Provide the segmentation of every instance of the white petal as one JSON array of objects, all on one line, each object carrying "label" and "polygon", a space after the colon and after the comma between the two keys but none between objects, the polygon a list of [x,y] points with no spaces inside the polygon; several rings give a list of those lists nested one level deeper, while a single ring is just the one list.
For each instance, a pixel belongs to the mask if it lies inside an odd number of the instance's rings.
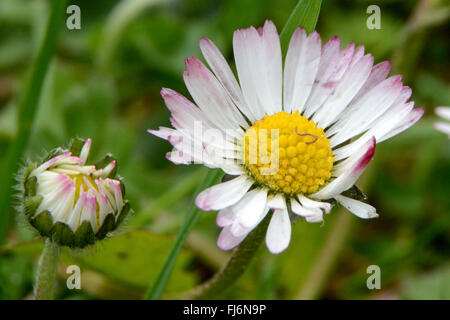
[{"label": "white petal", "polygon": [[81,213],[85,205],[87,194],[88,193],[84,192],[80,191],[80,194],[78,199],[73,209],[70,214],[70,216],[67,222],[67,223],[75,233],[76,229],[77,230],[80,224]]},{"label": "white petal", "polygon": [[280,253],[288,247],[290,241],[291,233],[291,224],[288,213],[287,208],[283,210],[275,210],[271,219],[266,235],[266,243],[267,247],[271,253],[276,254]]},{"label": "white petal", "polygon": [[231,226],[230,230],[233,236],[238,237],[245,235],[247,235],[253,228],[246,227],[241,224],[238,220],[235,220]]},{"label": "white petal", "polygon": [[352,59],[349,65],[349,69],[353,67],[357,63],[361,60],[360,59],[364,56],[364,47],[365,46],[361,45],[354,50],[354,55],[353,53]]},{"label": "white petal", "polygon": [[308,216],[305,217],[305,220],[309,223],[315,223],[322,222],[323,220],[323,214],[320,215]]},{"label": "white petal", "polygon": [[252,186],[253,182],[245,176],[240,176],[232,180],[215,185],[201,192],[197,197],[195,201],[197,206],[201,209],[206,211],[213,210],[218,210],[232,205],[238,202],[247,192],[251,186]]},{"label": "white petal", "polygon": [[415,108],[403,119],[402,120],[397,126],[379,139],[378,142],[381,142],[390,138],[394,136],[407,129],[413,125],[422,117],[424,113],[424,109],[420,108]]},{"label": "white petal", "polygon": [[360,201],[349,198],[341,195],[338,195],[334,197],[338,202],[348,210],[357,216],[363,219],[375,218],[379,216],[378,215],[375,208],[367,204]]},{"label": "white petal", "polygon": [[349,139],[360,134],[369,128],[371,124],[391,106],[395,102],[403,87],[400,76],[394,76],[383,81],[365,95],[355,104],[348,107],[345,113],[342,114],[337,121],[327,132],[328,135],[336,134],[330,138],[330,143],[332,147],[336,146]]},{"label": "white petal", "polygon": [[262,220],[262,215],[266,212],[267,189],[255,189],[248,192],[237,204],[233,206],[232,210],[236,213],[236,221],[241,225],[246,228],[253,228],[258,222]]},{"label": "white petal", "polygon": [[226,172],[233,175],[239,174],[243,172],[241,164],[242,152],[236,145],[232,144],[226,145],[221,148],[220,143],[222,134],[215,136],[208,137],[199,135],[199,139],[187,135],[183,132],[176,130],[166,138],[173,146],[176,151],[169,154],[168,159],[177,164],[200,163],[212,168],[221,168]]},{"label": "white petal", "polygon": [[440,106],[435,108],[435,113],[439,116],[446,120],[449,120],[450,122],[450,107]]},{"label": "white petal", "polygon": [[163,127],[159,127],[158,130],[156,130],[148,129],[147,132],[160,138],[167,140],[169,136],[175,132],[176,130],[171,128]]},{"label": "white petal", "polygon": [[308,222],[319,222],[323,221],[323,211],[318,208],[307,208],[301,205],[297,200],[293,199],[291,199],[291,208],[294,214],[304,217],[305,217]]},{"label": "white petal", "polygon": [[274,113],[281,111],[282,107],[282,71],[282,57],[279,36],[276,27],[272,21],[266,20],[266,21],[261,31],[262,46],[264,55],[262,62],[265,66],[267,70],[265,75],[266,75],[271,98],[270,104],[268,106],[269,112]]},{"label": "white petal", "polygon": [[[52,158],[41,165],[37,168],[32,171],[31,175],[37,176],[39,174],[43,172],[49,168],[58,164],[71,158],[74,159],[79,159],[78,163],[83,163],[84,161],[83,159],[75,157],[71,157],[71,152],[68,152]],[[77,163],[74,161],[69,162],[72,163]]]},{"label": "white petal", "polygon": [[236,65],[243,94],[247,105],[251,110],[252,114],[258,119],[263,118],[265,114],[273,114],[282,110],[282,67],[280,43],[276,29],[272,22],[267,21],[262,29],[260,34],[253,26],[247,29],[235,30],[233,38],[233,46]]},{"label": "white petal", "polygon": [[220,227],[225,227],[231,225],[235,221],[236,215],[234,211],[233,211],[231,207],[227,207],[219,211],[216,218],[216,224]]},{"label": "white petal", "polygon": [[450,139],[450,123],[441,122],[437,122],[433,124],[435,125],[434,126],[437,130],[442,132],[448,135]]},{"label": "white petal", "polygon": [[[109,203],[107,195],[98,193],[97,191],[97,203],[99,207],[98,213],[99,219],[99,225],[102,226],[105,219],[108,214],[114,213],[114,211]],[[118,210],[117,214],[121,213]]]},{"label": "white petal", "polygon": [[339,37],[333,37],[323,46],[321,54],[319,67],[315,81],[309,97],[306,103],[306,107],[304,115],[309,118],[318,110],[333,91],[349,66],[354,50],[354,43],[350,43],[347,47],[340,51],[340,41]]},{"label": "white petal", "polygon": [[[172,126],[188,136],[195,136],[196,132],[195,129],[201,127],[206,129],[215,128],[219,128],[215,123],[211,122],[203,112],[187,98],[172,89],[162,88],[161,94],[167,107],[170,110],[172,117],[170,118]],[[168,131],[164,130],[165,131],[160,133],[161,137],[164,137]]]},{"label": "white petal", "polygon": [[353,155],[341,163],[339,169],[340,169],[339,176],[322,189],[310,196],[316,199],[330,199],[353,186],[354,184],[368,165],[374,154],[376,142],[374,137],[364,145]]},{"label": "white petal", "polygon": [[267,206],[271,209],[286,209],[286,203],[284,197],[280,194],[275,194],[277,195],[272,195],[267,198]]},{"label": "white petal", "polygon": [[203,37],[200,41],[200,46],[202,53],[215,75],[236,105],[241,111],[252,123],[258,120],[252,113],[246,104],[238,83],[231,69],[223,56],[211,40]]},{"label": "white petal", "polygon": [[211,159],[210,157],[206,157],[204,153],[196,154],[190,154],[180,150],[174,149],[174,150],[166,154],[166,158],[170,161],[176,164],[186,164],[195,163],[202,164],[210,168],[220,168],[226,173],[230,175],[241,175],[245,173],[243,168],[232,159],[228,159],[218,158]]},{"label": "white petal", "polygon": [[355,95],[354,101],[356,101],[363,96],[369,91],[376,86],[381,82],[386,79],[391,67],[391,65],[389,61],[384,61],[380,63],[379,63],[373,67],[369,76],[362,88],[361,88],[356,96]]},{"label": "white petal", "polygon": [[335,89],[322,106],[312,118],[321,128],[325,128],[332,124],[337,119],[360,89],[369,75],[373,64],[373,56],[368,55],[359,59],[357,63],[352,67],[348,68],[342,78],[337,85]]},{"label": "white petal", "polygon": [[286,112],[292,112],[296,110],[302,111],[305,107],[306,101],[311,91],[319,67],[321,52],[321,40],[319,34],[314,31],[308,38],[304,29],[298,28],[291,38],[286,58],[284,72],[284,101],[283,105]]},{"label": "white petal", "polygon": [[298,195],[298,197],[302,205],[307,208],[318,208],[325,211],[326,213],[330,213],[332,207],[330,203],[324,202],[315,201],[308,198],[302,195]]},{"label": "white petal", "polygon": [[219,235],[217,242],[218,247],[222,250],[226,251],[232,249],[238,245],[244,240],[247,235],[242,235],[238,237],[234,236],[231,232],[231,226],[226,226],[228,227],[223,228],[220,234]]},{"label": "white petal", "polygon": [[202,62],[195,58],[186,58],[186,71],[182,74],[187,88],[198,106],[209,120],[223,130],[232,129],[238,129],[240,124],[243,126],[247,124],[227,93],[222,86],[210,71],[204,66]]},{"label": "white petal", "polygon": [[88,193],[85,204],[81,212],[80,225],[85,221],[89,221],[94,232],[94,233],[99,230],[98,229],[96,218],[96,208],[97,204],[96,201],[96,197],[90,192],[93,190],[89,190]]},{"label": "white petal", "polygon": [[84,164],[86,162],[89,154],[92,142],[92,140],[91,139],[87,139],[80,152],[80,156],[78,156],[84,160]]},{"label": "white petal", "polygon": [[409,103],[393,106],[374,122],[369,130],[356,140],[339,148],[334,150],[333,153],[335,159],[333,160],[338,161],[346,158],[352,154],[365,143],[373,137],[380,143],[382,137],[395,128],[406,118],[411,111],[414,105],[414,102],[409,102]]}]

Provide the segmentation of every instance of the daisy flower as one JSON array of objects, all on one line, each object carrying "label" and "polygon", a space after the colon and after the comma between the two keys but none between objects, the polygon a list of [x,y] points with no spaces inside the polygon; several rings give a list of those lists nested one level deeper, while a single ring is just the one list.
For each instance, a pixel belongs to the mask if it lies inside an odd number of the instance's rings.
[{"label": "daisy flower", "polygon": [[435,108],[435,113],[442,118],[448,122],[438,122],[434,123],[434,127],[438,130],[448,135],[449,139],[450,137],[450,122],[449,124],[450,118],[450,107],[446,107],[443,106]]},{"label": "daisy flower", "polygon": [[218,210],[217,223],[222,230],[218,238],[218,246],[225,251],[234,248],[259,224],[269,212],[273,211],[266,235],[266,246],[275,255],[288,247],[291,235],[291,222],[295,216],[302,216],[309,222],[323,222],[323,213],[329,213],[334,200],[359,217],[364,218],[377,217],[376,208],[342,194],[354,185],[373,157],[376,143],[383,141],[403,131],[419,120],[423,113],[423,109],[413,109],[414,102],[408,102],[412,90],[401,82],[401,76],[387,77],[391,67],[388,61],[373,65],[374,57],[364,52],[364,47],[351,43],[341,50],[340,38],[334,36],[322,46],[320,35],[315,31],[308,36],[303,28],[297,29],[291,39],[283,65],[279,38],[275,25],[267,20],[263,27],[235,30],[233,37],[233,49],[239,83],[217,47],[207,38],[200,39],[200,47],[209,69],[197,58],[187,58],[184,80],[195,104],[171,89],[162,89],[161,94],[170,112],[172,128],[160,127],[158,131],[148,130],[153,134],[170,142],[174,148],[166,157],[175,164],[201,163],[212,168],[220,168],[227,174],[226,181],[202,191],[196,198],[196,205],[204,211]]}]

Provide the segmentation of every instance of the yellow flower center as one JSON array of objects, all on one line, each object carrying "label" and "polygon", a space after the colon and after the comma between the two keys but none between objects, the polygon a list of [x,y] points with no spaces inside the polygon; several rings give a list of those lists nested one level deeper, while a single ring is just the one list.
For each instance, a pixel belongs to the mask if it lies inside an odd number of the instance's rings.
[{"label": "yellow flower center", "polygon": [[[74,207],[79,198],[82,190],[87,191],[93,187],[96,191],[99,191],[97,184],[96,184],[94,179],[89,175],[83,174],[81,173],[76,175],[68,174],[68,175],[71,180],[75,180],[75,186],[74,205]],[[90,185],[86,184],[85,178],[86,179],[87,179],[90,184]],[[98,210],[98,205],[97,208]]]},{"label": "yellow flower center", "polygon": [[244,165],[249,175],[253,177],[257,182],[275,192],[280,192],[289,195],[314,193],[324,186],[326,182],[330,177],[334,159],[330,143],[323,129],[318,127],[314,122],[301,115],[297,111],[293,114],[282,111],[270,116],[266,115],[263,119],[256,121],[246,132],[244,138]]}]

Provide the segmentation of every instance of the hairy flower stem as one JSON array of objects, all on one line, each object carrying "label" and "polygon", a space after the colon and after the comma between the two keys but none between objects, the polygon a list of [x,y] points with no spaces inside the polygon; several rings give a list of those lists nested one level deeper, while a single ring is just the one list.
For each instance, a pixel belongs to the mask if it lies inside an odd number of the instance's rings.
[{"label": "hairy flower stem", "polygon": [[55,283],[57,271],[58,262],[60,254],[60,247],[55,243],[49,239],[46,239],[45,245],[39,261],[38,271],[36,280],[35,291],[35,296],[36,300],[49,300],[53,299],[53,294]]},{"label": "hairy flower stem", "polygon": [[179,296],[180,299],[210,299],[215,297],[224,292],[234,284],[245,271],[256,254],[262,243],[265,237],[266,233],[272,214],[268,214],[264,220],[259,224],[257,228],[250,233],[245,239],[235,250],[225,266],[219,271],[209,280],[197,287]]}]

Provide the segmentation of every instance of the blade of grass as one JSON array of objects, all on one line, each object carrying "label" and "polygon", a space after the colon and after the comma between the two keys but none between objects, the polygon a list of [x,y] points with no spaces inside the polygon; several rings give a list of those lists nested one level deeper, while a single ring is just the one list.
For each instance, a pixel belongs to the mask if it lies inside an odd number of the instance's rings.
[{"label": "blade of grass", "polygon": [[12,191],[12,187],[14,183],[14,176],[18,169],[22,157],[29,141],[32,130],[34,120],[38,107],[42,86],[46,76],[51,59],[55,50],[59,30],[62,24],[66,8],[66,0],[60,0],[56,1],[51,1],[51,9],[44,37],[41,44],[38,54],[31,68],[31,72],[24,88],[24,93],[18,107],[18,132],[15,140],[9,148],[8,152],[3,162],[3,166],[0,175],[0,207],[0,243],[3,243],[9,226]]},{"label": "blade of grass", "polygon": [[321,6],[322,0],[300,0],[289,17],[285,25],[280,34],[280,42],[283,55],[287,52],[288,45],[291,37],[296,28],[303,27],[308,34],[314,30],[317,23]]},{"label": "blade of grass", "polygon": [[[146,295],[145,299],[150,300],[159,300],[162,296],[164,290],[177,258],[190,232],[200,216],[201,212],[196,206],[194,200],[193,200],[186,218],[177,236],[166,260],[157,277],[156,281]],[[219,182],[223,175],[222,170],[218,169],[212,170],[208,168],[201,184],[197,188],[193,199],[194,199],[197,194],[210,186]]]},{"label": "blade of grass", "polygon": [[[193,200],[188,214],[184,224],[180,230],[173,246],[155,282],[146,295],[145,299],[150,300],[157,300],[161,298],[177,257],[189,233],[192,229],[199,217],[200,213]],[[287,48],[290,38],[297,27],[304,27],[308,33],[315,29],[319,14],[321,5],[321,0],[300,0],[294,9],[289,18],[280,35],[281,46],[284,54],[283,48]],[[218,181],[222,175],[221,170],[210,170],[197,190],[195,196],[202,190]],[[243,272],[236,272],[236,277],[240,276]]]}]

